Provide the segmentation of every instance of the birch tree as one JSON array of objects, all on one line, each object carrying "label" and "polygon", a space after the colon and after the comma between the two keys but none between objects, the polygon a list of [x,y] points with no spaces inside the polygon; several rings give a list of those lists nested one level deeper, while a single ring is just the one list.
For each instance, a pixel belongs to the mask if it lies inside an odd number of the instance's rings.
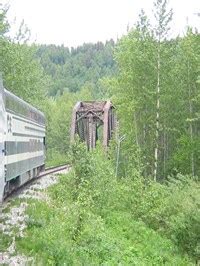
[{"label": "birch tree", "polygon": [[155,42],[148,19],[143,11],[141,11],[138,22],[135,27],[130,30],[127,35],[121,39],[116,49],[115,54],[119,69],[118,83],[114,88],[113,95],[113,100],[118,107],[119,113],[121,134],[126,134],[126,138],[122,145],[123,145],[124,164],[125,168],[132,166],[138,167],[137,163],[144,165],[143,172],[145,176],[152,175],[153,156],[154,142],[152,142],[153,126],[153,120],[155,112],[155,94],[154,92],[156,84],[155,71],[154,67],[155,63]]},{"label": "birch tree", "polygon": [[159,144],[159,140],[160,118],[160,93],[162,86],[161,82],[162,62],[162,43],[166,38],[170,28],[169,29],[169,24],[172,19],[172,10],[167,11],[167,0],[158,0],[154,2],[154,15],[156,20],[156,24],[154,32],[155,32],[155,36],[157,41],[157,75],[156,96],[157,96],[156,103],[156,121],[155,140],[154,161],[154,179],[156,182],[158,175],[158,166]]}]

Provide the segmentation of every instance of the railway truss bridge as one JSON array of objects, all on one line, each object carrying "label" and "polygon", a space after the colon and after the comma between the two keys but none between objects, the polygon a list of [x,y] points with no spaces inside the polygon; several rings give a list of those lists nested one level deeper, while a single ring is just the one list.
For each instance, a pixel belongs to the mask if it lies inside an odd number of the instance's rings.
[{"label": "railway truss bridge", "polygon": [[74,140],[76,134],[79,135],[80,139],[86,143],[89,150],[95,148],[97,140],[101,142],[105,148],[108,147],[110,139],[111,139],[113,134],[116,127],[116,117],[114,107],[110,101],[81,101],[76,103],[74,107],[72,115],[71,132],[71,144]]}]

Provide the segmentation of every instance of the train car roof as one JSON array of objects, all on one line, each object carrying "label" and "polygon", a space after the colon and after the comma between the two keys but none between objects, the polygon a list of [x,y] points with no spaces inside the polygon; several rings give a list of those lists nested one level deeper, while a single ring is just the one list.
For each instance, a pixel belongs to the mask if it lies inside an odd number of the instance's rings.
[{"label": "train car roof", "polygon": [[11,92],[4,88],[4,90],[5,94],[9,95],[15,99],[15,100],[19,102],[33,111],[37,112],[38,113],[45,118],[45,117],[44,113],[39,110],[31,105],[31,104],[28,103]]}]

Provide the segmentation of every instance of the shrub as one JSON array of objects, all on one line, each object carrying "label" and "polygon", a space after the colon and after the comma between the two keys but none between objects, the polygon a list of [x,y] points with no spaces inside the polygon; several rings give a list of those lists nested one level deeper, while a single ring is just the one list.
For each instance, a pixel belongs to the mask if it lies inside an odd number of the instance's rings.
[{"label": "shrub", "polygon": [[[179,251],[180,246],[184,247],[183,252],[187,251],[183,244],[179,240],[185,232],[179,227],[172,227],[172,217],[177,214],[178,208],[176,204],[167,205],[174,194],[173,190],[175,185],[166,186],[151,182],[147,185],[136,170],[133,176],[125,178],[116,178],[114,172],[111,160],[105,159],[106,153],[98,147],[95,151],[88,152],[84,146],[76,143],[73,147],[72,154],[73,170],[67,175],[61,176],[60,182],[49,190],[50,198],[48,202],[33,202],[28,209],[29,218],[26,238],[18,240],[18,246],[31,255],[35,255],[40,263],[51,265],[161,265],[190,265],[190,259]],[[191,242],[193,237],[191,233]]]}]

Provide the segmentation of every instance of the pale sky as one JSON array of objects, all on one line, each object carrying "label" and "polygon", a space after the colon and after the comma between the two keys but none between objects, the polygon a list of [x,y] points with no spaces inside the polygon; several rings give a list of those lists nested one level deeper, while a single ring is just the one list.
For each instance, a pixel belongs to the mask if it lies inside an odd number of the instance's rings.
[{"label": "pale sky", "polygon": [[[8,14],[8,18],[14,31],[23,19],[31,31],[31,41],[35,41],[38,43],[55,44],[59,45],[63,44],[69,47],[73,46],[75,47],[84,43],[102,41],[104,42],[112,38],[116,40],[119,37],[126,33],[127,25],[132,26],[137,20],[139,12],[143,7],[149,17],[152,18],[153,0],[55,0],[0,0],[1,3],[10,3],[10,9]],[[173,30],[171,31],[172,35],[183,34],[187,23],[192,26],[197,27],[200,31],[200,18],[194,13],[200,13],[200,0],[170,0],[168,6],[174,9],[174,19],[172,25]]]}]

